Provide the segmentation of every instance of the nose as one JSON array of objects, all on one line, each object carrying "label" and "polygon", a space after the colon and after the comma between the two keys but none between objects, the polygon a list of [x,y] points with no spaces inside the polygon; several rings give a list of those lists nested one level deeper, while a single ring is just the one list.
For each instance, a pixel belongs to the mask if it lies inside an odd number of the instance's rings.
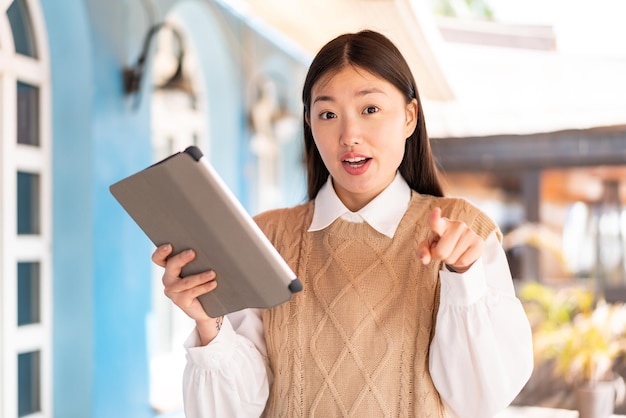
[{"label": "nose", "polygon": [[345,117],[342,121],[341,127],[340,140],[341,145],[346,146],[351,146],[356,145],[362,143],[363,139],[361,126],[355,118],[351,117]]}]

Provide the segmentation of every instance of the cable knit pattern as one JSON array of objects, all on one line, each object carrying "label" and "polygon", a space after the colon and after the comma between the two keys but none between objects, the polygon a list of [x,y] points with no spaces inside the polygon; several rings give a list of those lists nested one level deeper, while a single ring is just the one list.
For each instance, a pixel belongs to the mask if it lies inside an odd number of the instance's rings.
[{"label": "cable knit pattern", "polygon": [[256,220],[303,283],[304,289],[288,302],[265,312],[263,317],[267,347],[274,380],[266,409],[267,417],[444,417],[444,409],[428,371],[428,358],[439,301],[438,261],[424,267],[416,256],[417,244],[426,238],[428,217],[435,205],[441,207],[444,216],[464,221],[484,239],[497,228],[482,212],[462,199],[439,198],[413,193],[409,208],[400,223],[393,240],[377,232],[365,223],[351,223],[339,219],[322,231],[306,232],[312,218],[314,202],[287,209],[276,210],[257,216]]}]

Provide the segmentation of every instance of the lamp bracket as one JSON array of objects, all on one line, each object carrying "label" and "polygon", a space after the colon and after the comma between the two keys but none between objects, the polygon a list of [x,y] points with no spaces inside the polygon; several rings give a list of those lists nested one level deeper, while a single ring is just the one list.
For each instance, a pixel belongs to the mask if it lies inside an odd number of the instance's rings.
[{"label": "lamp bracket", "polygon": [[182,37],[180,33],[173,27],[165,22],[161,22],[152,26],[149,30],[145,37],[141,53],[134,65],[123,69],[123,83],[124,93],[127,95],[139,92],[147,58],[150,51],[150,47],[153,37],[162,29],[166,27],[172,31],[180,46],[178,56],[178,67],[175,73],[175,75],[182,71],[182,63],[184,52]]}]

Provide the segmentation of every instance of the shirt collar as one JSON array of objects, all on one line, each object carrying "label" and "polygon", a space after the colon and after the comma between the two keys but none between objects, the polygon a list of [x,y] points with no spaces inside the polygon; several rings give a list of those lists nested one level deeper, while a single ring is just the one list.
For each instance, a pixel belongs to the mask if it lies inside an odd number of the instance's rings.
[{"label": "shirt collar", "polygon": [[366,222],[380,233],[392,238],[410,202],[411,194],[409,186],[400,174],[396,173],[394,180],[388,187],[362,209],[356,212],[351,212],[339,199],[332,185],[331,176],[319,191],[315,200],[313,219],[308,231],[319,231],[329,226],[338,218],[353,222]]}]

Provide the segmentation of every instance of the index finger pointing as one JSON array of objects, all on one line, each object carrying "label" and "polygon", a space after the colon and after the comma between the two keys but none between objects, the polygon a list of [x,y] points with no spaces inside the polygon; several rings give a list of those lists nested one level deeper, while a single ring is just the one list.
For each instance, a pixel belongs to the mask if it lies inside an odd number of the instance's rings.
[{"label": "index finger pointing", "polygon": [[440,237],[445,233],[446,229],[446,224],[445,220],[441,217],[441,208],[437,207],[431,212],[429,219],[429,225],[432,231]]}]

